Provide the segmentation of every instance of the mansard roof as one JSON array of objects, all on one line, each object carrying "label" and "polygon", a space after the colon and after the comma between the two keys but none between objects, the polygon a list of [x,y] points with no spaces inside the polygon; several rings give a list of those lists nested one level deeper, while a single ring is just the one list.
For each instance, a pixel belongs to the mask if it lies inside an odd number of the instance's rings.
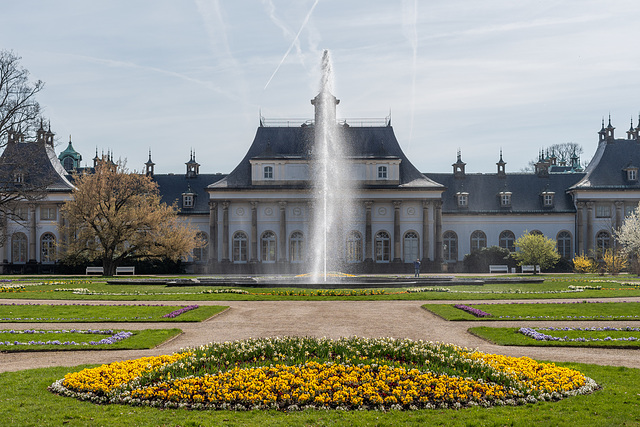
[{"label": "mansard roof", "polygon": [[[315,134],[313,125],[303,125],[299,127],[263,126],[258,127],[254,140],[245,156],[235,169],[223,180],[211,185],[210,189],[229,188],[251,188],[251,159],[299,159],[310,160],[314,144]],[[347,151],[346,156],[358,159],[400,159],[400,182],[399,187],[419,187],[433,189],[442,189],[442,185],[429,179],[417,170],[404,154],[398,142],[391,126],[376,126],[366,127],[338,125],[338,130],[341,136],[346,143]]]},{"label": "mansard roof", "polygon": [[0,167],[2,175],[7,175],[4,180],[8,178],[8,182],[12,182],[10,178],[14,173],[21,172],[25,174],[25,183],[36,189],[44,189],[54,192],[61,191],[65,192],[73,190],[73,185],[70,181],[69,175],[60,162],[52,145],[42,142],[22,142],[14,140],[7,144],[0,158]]},{"label": "mansard roof", "polygon": [[[208,204],[209,198],[206,187],[211,184],[217,182],[226,177],[226,175],[220,174],[199,174],[193,177],[188,177],[184,174],[154,174],[152,178],[158,185],[161,196],[161,201],[170,205],[176,203],[178,208],[181,213],[188,214],[209,214],[209,208]],[[182,209],[182,197],[183,193],[191,193],[195,195],[194,200],[194,207]]]},{"label": "mansard roof", "polygon": [[[584,173],[566,173],[548,174],[544,178],[532,173],[514,173],[501,176],[497,174],[467,174],[462,178],[457,178],[451,173],[425,173],[426,176],[445,185],[447,189],[443,194],[443,212],[449,214],[462,213],[466,214],[507,213],[570,213],[576,211],[571,196],[565,191],[584,177]],[[554,193],[554,202],[552,206],[544,207],[542,195],[543,192]],[[509,207],[501,207],[500,192],[511,193],[511,203]],[[468,193],[468,206],[464,207],[458,206],[456,193]]]},{"label": "mansard roof", "polygon": [[628,181],[625,169],[632,165],[640,165],[640,141],[637,139],[607,139],[600,142],[593,158],[585,170],[585,176],[578,182],[569,189],[572,190],[596,190],[600,189],[609,190],[640,189],[640,184],[637,180],[633,181]]}]

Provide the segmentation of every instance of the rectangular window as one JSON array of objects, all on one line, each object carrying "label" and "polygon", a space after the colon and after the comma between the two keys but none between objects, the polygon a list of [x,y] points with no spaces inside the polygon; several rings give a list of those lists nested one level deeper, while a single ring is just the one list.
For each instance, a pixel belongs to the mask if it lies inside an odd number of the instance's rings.
[{"label": "rectangular window", "polygon": [[388,177],[388,170],[386,165],[380,165],[382,166],[378,166],[378,173],[377,178],[382,180],[386,180]]},{"label": "rectangular window", "polygon": [[193,207],[194,198],[193,195],[183,195],[183,207],[185,208],[189,208]]},{"label": "rectangular window", "polygon": [[610,204],[597,204],[596,207],[596,217],[601,218],[610,218],[611,216],[611,208]]},{"label": "rectangular window", "polygon": [[44,221],[52,221],[56,220],[57,216],[57,211],[55,207],[49,207],[45,206],[40,208],[40,219]]},{"label": "rectangular window", "polygon": [[468,194],[459,194],[457,195],[458,199],[458,206],[463,207],[469,206],[468,205]]},{"label": "rectangular window", "polygon": [[553,206],[554,198],[554,194],[552,193],[544,193],[543,196],[543,203],[545,207],[549,207]]},{"label": "rectangular window", "polygon": [[627,172],[627,179],[630,181],[635,181],[638,179],[637,176],[637,169],[628,169]]},{"label": "rectangular window", "polygon": [[500,193],[500,202],[502,207],[507,207],[511,206],[511,193]]},{"label": "rectangular window", "polygon": [[637,207],[637,205],[625,205],[625,217],[632,215]]},{"label": "rectangular window", "polygon": [[264,176],[263,174],[264,179],[273,179],[273,166],[264,166],[263,173],[264,171]]}]

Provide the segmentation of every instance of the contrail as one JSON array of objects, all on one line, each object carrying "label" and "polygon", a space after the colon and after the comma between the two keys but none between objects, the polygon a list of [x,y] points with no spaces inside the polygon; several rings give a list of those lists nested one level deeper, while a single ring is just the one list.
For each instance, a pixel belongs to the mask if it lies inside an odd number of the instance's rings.
[{"label": "contrail", "polygon": [[413,50],[412,67],[411,107],[410,125],[409,138],[409,142],[406,150],[409,151],[411,146],[413,132],[415,112],[415,92],[416,80],[417,50],[418,41],[417,32],[417,0],[413,0],[412,4],[410,4],[410,0],[403,0],[403,32]]},{"label": "contrail", "polygon": [[278,65],[269,79],[265,86],[263,90],[267,90],[266,89],[276,74],[290,52],[291,50],[297,42],[300,35],[302,31],[306,25],[313,11],[319,2],[319,0],[315,0],[315,1],[305,18],[300,28],[291,44]]}]

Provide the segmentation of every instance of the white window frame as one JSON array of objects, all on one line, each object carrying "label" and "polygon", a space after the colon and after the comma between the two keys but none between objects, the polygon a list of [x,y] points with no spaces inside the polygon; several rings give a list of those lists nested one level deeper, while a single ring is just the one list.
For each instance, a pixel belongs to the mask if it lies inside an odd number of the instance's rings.
[{"label": "white window frame", "polygon": [[388,166],[386,165],[378,165],[377,168],[377,179],[380,180],[387,180],[388,178]]},{"label": "white window frame", "polygon": [[194,207],[194,195],[192,194],[183,194],[183,208],[190,208]]},{"label": "white window frame", "polygon": [[272,165],[264,165],[263,168],[263,179],[266,180],[273,180],[274,178],[274,166]]}]

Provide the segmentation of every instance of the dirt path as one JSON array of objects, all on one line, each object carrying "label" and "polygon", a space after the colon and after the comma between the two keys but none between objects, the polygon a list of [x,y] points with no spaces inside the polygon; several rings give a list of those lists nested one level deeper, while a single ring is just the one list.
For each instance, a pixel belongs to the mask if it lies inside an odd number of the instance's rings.
[{"label": "dirt path", "polygon": [[[640,321],[613,321],[549,322],[527,321],[500,322],[494,321],[468,322],[448,322],[421,308],[422,304],[435,301],[261,301],[195,301],[201,305],[228,305],[230,309],[202,323],[84,323],[80,324],[62,323],[10,323],[0,324],[0,329],[44,329],[99,328],[140,329],[173,327],[182,329],[184,334],[152,350],[75,351],[22,353],[0,353],[0,372],[15,371],[32,368],[60,366],[74,366],[82,364],[105,363],[147,356],[166,354],[178,351],[182,348],[218,342],[249,338],[292,335],[337,338],[347,336],[405,338],[450,343],[487,352],[515,356],[527,356],[535,359],[562,362],[568,361],[640,368],[640,350],[568,348],[508,347],[492,345],[468,333],[467,328],[474,326],[578,326],[631,326],[640,327]],[[54,304],[75,303],[79,301],[52,301],[37,301]],[[188,305],[186,301],[174,302],[163,301],[156,303]],[[36,301],[0,300],[0,303],[36,302]],[[85,303],[105,304],[104,301],[81,301]],[[625,298],[624,301],[640,301],[640,298]]]}]

